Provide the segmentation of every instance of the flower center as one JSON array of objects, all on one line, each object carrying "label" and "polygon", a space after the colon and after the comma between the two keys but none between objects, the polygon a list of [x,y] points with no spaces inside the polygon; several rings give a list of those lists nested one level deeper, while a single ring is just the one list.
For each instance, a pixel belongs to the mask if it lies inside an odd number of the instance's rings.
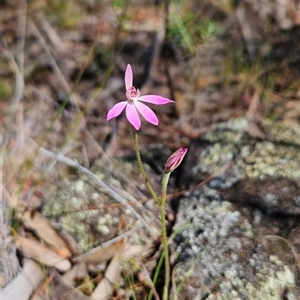
[{"label": "flower center", "polygon": [[139,90],[132,86],[132,87],[129,88],[126,92],[126,98],[129,100],[134,100],[140,96],[140,94]]}]

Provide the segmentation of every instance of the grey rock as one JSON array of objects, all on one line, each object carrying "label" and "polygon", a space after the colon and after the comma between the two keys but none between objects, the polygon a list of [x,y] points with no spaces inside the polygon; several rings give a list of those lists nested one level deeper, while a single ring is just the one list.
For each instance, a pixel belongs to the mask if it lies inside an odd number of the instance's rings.
[{"label": "grey rock", "polygon": [[300,130],[292,129],[281,124],[272,124],[268,121],[263,121],[260,125],[265,138],[258,138],[251,133],[251,124],[245,117],[219,124],[206,133],[204,139],[210,143],[203,148],[198,158],[197,164],[192,170],[194,178],[209,173],[216,175],[208,184],[181,199],[174,229],[177,233],[172,243],[172,262],[174,266],[175,283],[173,287],[173,294],[178,288],[179,299],[299,299],[300,295],[299,266],[289,244],[300,249],[300,210],[298,205],[300,194]]}]

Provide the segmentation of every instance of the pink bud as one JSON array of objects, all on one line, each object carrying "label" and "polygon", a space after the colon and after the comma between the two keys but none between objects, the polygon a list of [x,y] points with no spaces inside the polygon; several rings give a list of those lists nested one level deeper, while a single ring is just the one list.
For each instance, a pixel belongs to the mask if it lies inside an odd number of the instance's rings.
[{"label": "pink bud", "polygon": [[165,171],[167,172],[171,172],[173,171],[179,166],[188,150],[188,148],[181,148],[176,151],[170,156],[165,164]]}]

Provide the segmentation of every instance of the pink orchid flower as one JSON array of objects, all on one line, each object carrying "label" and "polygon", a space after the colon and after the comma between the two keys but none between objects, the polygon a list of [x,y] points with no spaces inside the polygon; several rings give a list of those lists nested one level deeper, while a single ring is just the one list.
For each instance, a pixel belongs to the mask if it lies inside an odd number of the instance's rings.
[{"label": "pink orchid flower", "polygon": [[165,164],[165,171],[168,172],[172,172],[179,166],[182,161],[188,150],[188,148],[180,148],[177,150],[170,156]]},{"label": "pink orchid flower", "polygon": [[164,97],[156,95],[148,95],[140,96],[140,91],[133,86],[133,74],[132,69],[130,64],[128,64],[125,73],[125,78],[126,96],[127,100],[116,104],[109,111],[107,115],[107,121],[120,115],[122,111],[126,108],[126,116],[128,120],[133,126],[137,130],[139,130],[141,126],[141,122],[140,118],[139,113],[143,116],[145,120],[152,124],[157,126],[159,122],[157,117],[155,113],[146,105],[141,102],[151,103],[157,105],[161,105],[169,103],[173,103],[174,101]]}]

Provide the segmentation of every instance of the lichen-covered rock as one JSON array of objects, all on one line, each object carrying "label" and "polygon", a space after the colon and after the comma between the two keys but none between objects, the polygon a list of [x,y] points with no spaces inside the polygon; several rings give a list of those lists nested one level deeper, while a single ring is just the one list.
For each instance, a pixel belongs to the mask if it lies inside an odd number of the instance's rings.
[{"label": "lichen-covered rock", "polygon": [[192,170],[194,178],[198,178],[202,174],[212,173],[215,177],[205,186],[187,195],[181,200],[174,229],[176,236],[172,244],[175,281],[173,293],[179,288],[179,299],[270,299],[274,300],[289,299],[300,299],[299,267],[295,251],[300,253],[300,209],[299,205],[300,189],[300,150],[300,131],[265,121],[260,124],[264,137],[253,135],[253,129],[247,119],[241,118],[216,125],[213,129],[206,133],[204,137],[208,145],[203,148]]},{"label": "lichen-covered rock", "polygon": [[47,201],[43,207],[42,213],[59,228],[72,235],[76,240],[81,248],[84,252],[90,250],[94,247],[128,230],[141,225],[141,222],[129,207],[132,207],[144,222],[151,220],[148,224],[151,228],[151,233],[146,229],[141,226],[140,230],[135,234],[131,235],[131,242],[138,244],[149,242],[151,238],[155,239],[159,233],[159,224],[154,216],[154,211],[148,209],[136,200],[146,198],[136,186],[129,181],[129,178],[134,178],[134,173],[138,173],[135,164],[118,161],[110,162],[102,159],[95,162],[91,170],[95,175],[128,203],[128,207],[116,201],[109,193],[88,176],[79,172],[62,179],[55,192]]},{"label": "lichen-covered rock", "polygon": [[[193,168],[194,175],[201,173],[210,173],[216,175],[209,185],[211,188],[225,190],[224,197],[232,202],[243,202],[248,201],[248,204],[252,203],[261,207],[265,206],[270,211],[274,210],[279,212],[299,214],[300,210],[298,197],[300,188],[300,128],[291,128],[278,123],[271,124],[270,121],[265,121],[260,124],[260,129],[263,133],[265,137],[264,139],[252,135],[254,125],[245,118],[240,118],[235,120],[231,120],[226,123],[217,124],[211,131],[207,132],[204,138],[211,143],[205,150],[201,152],[198,162]],[[243,196],[239,195],[242,190]]]}]

